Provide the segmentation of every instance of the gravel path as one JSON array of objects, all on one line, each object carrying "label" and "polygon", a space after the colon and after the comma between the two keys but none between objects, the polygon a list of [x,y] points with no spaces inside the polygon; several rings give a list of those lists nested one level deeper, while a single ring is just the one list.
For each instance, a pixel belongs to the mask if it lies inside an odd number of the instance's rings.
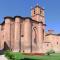
[{"label": "gravel path", "polygon": [[0,60],[8,60],[4,55],[0,55]]}]

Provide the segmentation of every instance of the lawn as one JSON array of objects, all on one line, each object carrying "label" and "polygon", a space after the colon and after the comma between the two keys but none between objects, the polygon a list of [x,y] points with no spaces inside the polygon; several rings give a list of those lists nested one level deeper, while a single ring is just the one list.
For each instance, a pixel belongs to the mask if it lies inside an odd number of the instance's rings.
[{"label": "lawn", "polygon": [[23,57],[28,58],[39,60],[60,60],[60,54],[51,54],[50,56],[44,55],[46,56],[28,56],[26,55]]},{"label": "lawn", "polygon": [[[5,55],[9,55],[7,56],[11,58],[11,60],[60,60],[60,54],[58,53],[53,53],[55,54],[41,56],[37,55],[25,55],[21,53],[17,52],[13,53],[11,51],[10,55],[8,54]],[[12,55],[13,57],[15,59],[12,59]],[[26,58],[28,59],[25,59]]]}]

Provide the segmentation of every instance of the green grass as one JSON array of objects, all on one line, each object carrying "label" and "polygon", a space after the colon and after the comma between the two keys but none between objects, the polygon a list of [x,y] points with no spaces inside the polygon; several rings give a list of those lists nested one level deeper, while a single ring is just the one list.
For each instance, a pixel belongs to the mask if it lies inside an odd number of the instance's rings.
[{"label": "green grass", "polygon": [[22,59],[25,58],[27,58],[39,60],[60,60],[60,54],[51,54],[50,56],[44,55],[46,56],[32,56],[28,55],[30,56],[26,55],[20,55],[16,54],[16,56]]},{"label": "green grass", "polygon": [[[60,54],[58,53],[52,54],[48,56],[47,55],[43,56],[38,56],[34,55],[34,56],[29,55],[25,55],[21,53],[17,52],[13,53],[15,52],[11,52],[11,54],[15,55],[12,57],[16,58],[13,60],[20,60],[26,58],[33,60],[33,59],[38,60],[60,60]],[[11,60],[12,60],[12,59],[11,58]]]},{"label": "green grass", "polygon": [[60,60],[60,54],[52,54],[49,56],[44,55],[46,56],[29,56],[25,55],[26,58],[29,58],[39,60]]}]

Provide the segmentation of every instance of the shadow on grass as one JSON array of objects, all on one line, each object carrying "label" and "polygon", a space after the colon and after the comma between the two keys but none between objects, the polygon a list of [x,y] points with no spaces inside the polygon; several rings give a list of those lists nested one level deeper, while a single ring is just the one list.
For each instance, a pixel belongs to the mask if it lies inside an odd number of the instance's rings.
[{"label": "shadow on grass", "polygon": [[35,60],[37,59],[26,58],[22,59],[20,60]]}]

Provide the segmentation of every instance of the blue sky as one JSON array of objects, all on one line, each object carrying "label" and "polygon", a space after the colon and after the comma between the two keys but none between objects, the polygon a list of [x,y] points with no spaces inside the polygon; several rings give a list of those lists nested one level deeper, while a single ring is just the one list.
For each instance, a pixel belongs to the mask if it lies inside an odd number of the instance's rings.
[{"label": "blue sky", "polygon": [[[0,0],[0,22],[2,22],[3,21],[5,16],[16,16],[17,15],[22,16],[26,16],[30,17],[31,15],[30,16],[31,12],[31,7],[35,6],[37,1],[37,0]],[[43,7],[44,7],[45,11],[45,18],[47,26],[46,27],[46,32],[48,29],[52,29],[56,31],[54,32],[60,33],[60,0],[38,0],[39,1],[39,5]]]}]

